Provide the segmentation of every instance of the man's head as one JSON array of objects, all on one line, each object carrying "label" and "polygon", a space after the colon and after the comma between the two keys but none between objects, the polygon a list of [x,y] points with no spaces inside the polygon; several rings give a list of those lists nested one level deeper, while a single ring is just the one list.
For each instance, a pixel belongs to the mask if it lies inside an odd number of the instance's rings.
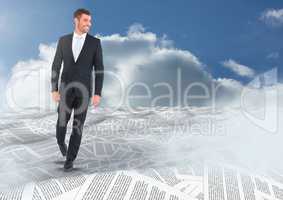
[{"label": "man's head", "polygon": [[91,24],[91,14],[88,10],[81,8],[79,9],[77,9],[74,13],[74,17],[75,29],[81,33],[86,33],[90,30]]}]

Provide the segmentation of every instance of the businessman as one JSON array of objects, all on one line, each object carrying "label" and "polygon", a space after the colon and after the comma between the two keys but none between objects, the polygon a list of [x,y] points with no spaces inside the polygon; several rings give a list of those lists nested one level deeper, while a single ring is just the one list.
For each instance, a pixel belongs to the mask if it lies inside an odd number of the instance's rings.
[{"label": "businessman", "polygon": [[[104,76],[104,69],[101,42],[99,39],[89,34],[88,32],[91,26],[91,15],[88,10],[81,8],[74,12],[74,31],[59,38],[56,51],[52,65],[51,83],[52,87],[52,97],[55,102],[58,102],[57,113],[58,111],[58,117],[56,125],[56,135],[57,143],[62,154],[66,159],[64,165],[64,170],[69,171],[73,169],[73,162],[76,158],[80,147],[84,123],[86,118],[89,101],[91,100],[94,106],[98,106],[100,102]],[[68,122],[71,116],[73,111],[73,117],[72,132],[70,138],[68,148],[65,142],[65,138]],[[94,79],[95,88],[93,92],[92,73],[94,68],[95,80]],[[61,75],[61,80],[59,86],[59,74],[60,76],[62,61],[63,63],[63,69]]]}]

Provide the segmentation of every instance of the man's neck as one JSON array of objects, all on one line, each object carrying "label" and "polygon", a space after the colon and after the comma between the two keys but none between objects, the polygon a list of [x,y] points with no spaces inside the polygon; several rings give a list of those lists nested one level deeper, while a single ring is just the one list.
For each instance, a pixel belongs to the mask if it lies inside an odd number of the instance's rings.
[{"label": "man's neck", "polygon": [[75,29],[74,32],[79,35],[81,35],[86,34],[82,32]]}]

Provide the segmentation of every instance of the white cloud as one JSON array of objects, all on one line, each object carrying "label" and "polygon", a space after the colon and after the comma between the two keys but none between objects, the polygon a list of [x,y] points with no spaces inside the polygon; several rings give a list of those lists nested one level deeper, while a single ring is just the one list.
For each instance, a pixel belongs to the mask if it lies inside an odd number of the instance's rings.
[{"label": "white cloud", "polygon": [[55,51],[55,44],[48,45],[40,44],[39,47],[39,58],[22,61],[17,62],[15,66],[12,69],[12,73],[7,85],[6,92],[5,96],[9,107],[16,110],[20,110],[26,108],[34,107],[49,108],[55,108],[55,104],[51,102],[50,89],[50,80],[52,59],[54,55]]},{"label": "white cloud", "polygon": [[[183,96],[187,87],[194,83],[198,83],[208,88],[210,95],[212,91],[212,85],[222,84],[220,98],[229,96],[241,83],[231,80],[222,79],[215,80],[205,69],[206,66],[192,52],[175,48],[173,42],[167,39],[166,35],[159,37],[154,33],[146,31],[142,25],[137,23],[129,27],[126,35],[115,34],[103,36],[104,35],[96,35],[102,42],[105,70],[113,73],[121,80],[125,87],[121,91],[119,83],[115,77],[105,74],[104,84],[102,93],[103,97],[102,105],[117,105],[123,92],[135,84],[140,83],[149,88],[151,93],[152,98],[163,95],[168,95],[170,91],[173,92],[173,106],[178,103],[177,98],[181,99],[181,103],[185,101]],[[47,109],[54,109],[56,104],[51,101],[50,92],[50,83],[51,67],[56,45],[39,44],[39,57],[35,59],[20,61],[12,68],[12,75],[9,81],[6,95],[12,108],[19,106],[23,108],[32,107],[39,107]],[[140,95],[145,95],[145,88],[136,86],[133,89],[131,94]],[[154,105],[172,105],[169,98],[164,98],[157,101]],[[192,91],[194,95],[204,95],[205,90],[199,87],[195,87]],[[208,102],[197,99],[188,101],[190,105],[200,105]],[[144,104],[145,100],[136,100],[132,105],[140,105],[151,106],[148,103]],[[125,96],[122,102],[124,103],[128,100]]]},{"label": "white cloud", "polygon": [[225,67],[231,70],[237,74],[241,76],[249,77],[253,77],[255,73],[254,70],[247,66],[240,64],[235,61],[231,59],[228,60],[224,61],[223,60],[222,65]]},{"label": "white cloud", "polygon": [[[124,36],[117,34],[106,36],[99,36],[102,40],[106,64],[108,70],[114,71],[121,77],[127,88],[136,83],[142,83],[150,88],[152,97],[168,94],[171,88],[174,93],[173,101],[175,102],[178,95],[183,99],[183,97],[186,87],[195,82],[199,82],[209,87],[213,79],[210,74],[205,71],[205,65],[194,54],[187,50],[181,50],[175,48],[172,41],[167,40],[167,36],[159,37],[151,32],[146,32],[142,26],[138,24],[135,24],[130,27],[128,33]],[[118,102],[117,98],[113,97],[121,97],[121,89],[119,92],[118,84],[111,84],[107,84],[104,91],[108,93],[109,91],[109,101]],[[143,85],[140,88],[136,87],[136,90],[132,89],[136,95],[145,95],[145,89]],[[180,80],[182,87],[181,91],[177,95],[178,87],[177,89],[178,69],[181,73]],[[170,102],[169,98],[160,99],[159,104],[165,104]],[[167,86],[157,86],[158,82],[160,84],[166,82]],[[145,102],[143,98],[140,101],[136,100],[136,104],[141,104],[141,101]],[[202,90],[198,90],[199,93],[203,93]],[[116,85],[117,89],[113,89]],[[168,84],[170,89],[167,88]]]},{"label": "white cloud", "polygon": [[261,15],[260,19],[266,23],[273,26],[278,26],[283,25],[283,9],[269,9],[265,11],[261,14]]},{"label": "white cloud", "polygon": [[237,90],[241,88],[242,87],[243,87],[242,83],[238,81],[233,79],[223,78],[220,78],[216,79],[217,81],[221,83],[221,84],[226,86],[230,88],[233,88]]},{"label": "white cloud", "polygon": [[[3,64],[0,60],[0,91],[1,97],[3,97],[2,93],[3,95],[5,92],[5,87],[7,82],[7,78],[6,74],[7,74]],[[3,110],[5,106],[4,105],[5,103],[3,102],[5,102],[3,98],[2,98],[0,98],[0,110]]]}]

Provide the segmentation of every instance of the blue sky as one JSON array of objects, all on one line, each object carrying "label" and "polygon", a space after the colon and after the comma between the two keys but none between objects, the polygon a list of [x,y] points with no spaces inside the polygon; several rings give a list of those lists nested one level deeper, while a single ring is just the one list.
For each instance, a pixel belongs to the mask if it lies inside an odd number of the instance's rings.
[{"label": "blue sky", "polygon": [[176,48],[190,51],[207,65],[207,69],[215,78],[220,77],[232,78],[244,82],[250,81],[247,77],[240,76],[234,73],[230,69],[223,67],[221,63],[225,60],[232,59],[239,63],[249,67],[254,70],[256,74],[263,72],[274,67],[279,67],[280,78],[282,75],[283,51],[283,25],[274,26],[259,19],[262,13],[268,9],[283,9],[283,0],[252,0],[246,1],[242,0],[232,1],[223,0],[213,1],[191,0],[164,1],[158,0],[153,1],[145,0],[141,1],[131,0],[125,0],[115,1],[111,0],[95,1],[57,1],[53,0],[47,1],[30,0],[24,1],[14,0],[1,2],[0,13],[0,63],[8,74],[17,61],[38,57],[38,44],[56,42],[59,36],[73,31],[72,16],[74,9],[81,7],[85,7],[93,12],[93,21],[92,34],[100,33],[104,35],[109,35],[115,33],[125,34],[130,25],[137,22],[143,25],[147,31],[155,33],[159,36],[166,34],[168,38],[173,41]]}]

